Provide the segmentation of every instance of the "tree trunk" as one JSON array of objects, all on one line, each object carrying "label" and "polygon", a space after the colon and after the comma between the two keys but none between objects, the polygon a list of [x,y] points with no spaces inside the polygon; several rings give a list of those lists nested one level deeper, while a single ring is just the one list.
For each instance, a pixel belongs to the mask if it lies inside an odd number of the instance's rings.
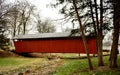
[{"label": "tree trunk", "polygon": [[17,17],[15,13],[14,17],[14,21],[13,28],[13,37],[17,36],[16,35],[16,27]]},{"label": "tree trunk", "polygon": [[117,61],[118,47],[119,33],[119,29],[120,25],[119,27],[120,23],[119,25],[120,17],[120,8],[119,10],[120,4],[120,0],[116,0],[112,1],[115,3],[113,3],[114,11],[113,21],[114,27],[113,40],[111,51],[110,58],[110,68],[117,68]]},{"label": "tree trunk", "polygon": [[103,60],[103,56],[102,52],[103,54],[102,48],[102,44],[103,36],[102,38],[103,34],[102,36],[102,30],[100,28],[98,32],[98,38],[97,36],[98,40],[96,41],[100,44],[96,44],[98,45],[98,66],[104,66]]},{"label": "tree trunk", "polygon": [[83,33],[83,29],[81,21],[77,8],[75,1],[76,0],[73,0],[73,4],[75,9],[75,11],[77,15],[78,21],[80,26],[80,30],[82,34],[82,37],[84,45],[87,55],[89,66],[90,70],[94,70],[93,69],[92,63],[90,58],[89,51],[87,43],[84,32]]},{"label": "tree trunk", "polygon": [[98,52],[98,47],[97,43],[98,45],[97,34],[97,30],[95,21],[94,16],[93,10],[92,1],[90,0],[89,4],[90,4],[91,17],[92,18],[93,26],[96,38],[96,44],[97,50]]},{"label": "tree trunk", "polygon": [[26,34],[26,22],[28,21],[23,21],[23,34]]},{"label": "tree trunk", "polygon": [[92,1],[90,0],[89,4],[90,2],[90,6],[91,16],[92,17],[93,25],[95,33],[96,37],[97,35],[96,24],[95,25],[94,14],[93,16],[94,13],[93,12]]},{"label": "tree trunk", "polygon": [[102,55],[103,51],[102,46],[103,48],[102,44],[103,36],[102,32],[103,22],[103,0],[100,0],[100,24],[99,28],[100,28],[98,32],[98,41],[99,39],[98,43],[99,42],[98,55],[98,66],[104,66],[103,59],[103,53]]},{"label": "tree trunk", "polygon": [[102,43],[103,37],[102,32],[103,18],[103,3],[102,2],[104,1],[100,0],[100,8],[101,6],[100,11],[100,23],[99,25],[98,15],[97,4],[96,0],[94,0],[95,4],[95,8],[96,20],[97,24],[96,22],[97,26],[96,24],[97,30],[97,46],[98,50],[97,48],[98,52],[98,66],[103,66],[104,65],[103,61],[102,48]]}]

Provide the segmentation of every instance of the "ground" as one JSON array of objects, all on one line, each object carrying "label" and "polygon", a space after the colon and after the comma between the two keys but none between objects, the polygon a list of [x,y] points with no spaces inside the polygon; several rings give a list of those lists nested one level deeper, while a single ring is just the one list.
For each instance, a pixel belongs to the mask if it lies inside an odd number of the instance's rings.
[{"label": "ground", "polygon": [[19,55],[13,52],[5,50],[5,51],[0,49],[0,57],[11,57],[11,56],[15,57],[13,56],[18,57]]},{"label": "ground", "polygon": [[[118,69],[113,70],[109,69],[109,60],[108,62],[109,57],[108,56],[104,56],[104,60],[105,66],[99,67],[97,65],[97,57],[93,57],[92,59],[93,67],[94,65],[94,70],[92,71],[90,71],[88,66],[87,59],[85,57],[81,57],[84,59],[79,58],[79,54],[35,54],[37,53],[29,54],[33,56],[31,57],[24,57],[14,53],[13,52],[5,51],[0,50],[0,75],[120,75],[120,67],[118,67]],[[120,63],[120,58],[118,55],[118,63]],[[36,56],[39,56],[39,58],[36,58]]]},{"label": "ground", "polygon": [[[28,55],[32,57],[24,57],[15,53],[8,51],[6,51],[0,50],[0,56],[1,60],[0,58],[0,63],[2,63],[0,66],[0,75],[25,75],[23,74],[28,75],[41,75],[39,74],[44,75],[49,75],[49,74],[54,72],[56,68],[60,66],[61,64],[62,66],[62,61],[58,58],[52,58],[51,59],[50,54],[44,54],[36,53],[30,54]],[[43,57],[41,58],[35,58],[37,57]],[[47,58],[48,57],[50,58]],[[19,64],[16,64],[17,63]]]}]

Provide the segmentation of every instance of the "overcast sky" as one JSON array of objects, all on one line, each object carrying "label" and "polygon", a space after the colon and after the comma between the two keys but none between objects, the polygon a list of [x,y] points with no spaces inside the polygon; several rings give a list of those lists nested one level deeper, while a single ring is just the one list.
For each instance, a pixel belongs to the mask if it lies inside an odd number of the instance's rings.
[{"label": "overcast sky", "polygon": [[27,0],[29,1],[33,4],[38,8],[39,11],[40,9],[40,13],[42,17],[54,19],[58,19],[63,17],[63,16],[59,14],[59,10],[54,8],[49,7],[51,6],[48,7],[47,5],[49,5],[51,3],[55,3],[57,1],[55,0]]},{"label": "overcast sky", "polygon": [[62,30],[63,29],[67,27],[67,28],[71,28],[72,26],[72,24],[71,26],[69,22],[64,25],[59,21],[53,21],[56,20],[60,19],[64,17],[63,15],[59,13],[59,8],[53,8],[49,6],[46,5],[48,5],[56,3],[56,0],[27,0],[31,2],[30,3],[34,4],[40,11],[40,16],[44,17],[45,19],[50,18],[54,23],[57,27],[56,31],[57,29],[57,32],[61,32]]},{"label": "overcast sky", "polygon": [[[53,8],[49,6],[48,5],[56,3],[56,0],[28,0],[29,2],[35,5],[40,13],[39,13],[41,17],[45,19],[49,19],[53,21],[51,22],[54,22],[55,26],[57,26],[57,30],[56,28],[57,32],[61,32],[62,31],[62,27],[63,29],[67,27],[67,28],[71,28],[72,26],[70,22],[69,24],[69,22],[64,25],[65,24],[61,24],[63,23],[59,21],[55,21],[53,20],[57,20],[65,17],[63,15],[59,13],[59,8]],[[9,1],[13,2],[16,0],[10,0]]]},{"label": "overcast sky", "polygon": [[[59,10],[55,8],[50,8],[52,7],[46,5],[49,5],[51,3],[56,3],[56,0],[28,0],[29,2],[35,5],[40,12],[40,15],[43,17],[47,18],[51,18],[52,20],[55,19],[59,19],[64,17],[60,14],[59,15]],[[8,1],[14,2],[16,0],[10,0]]]}]

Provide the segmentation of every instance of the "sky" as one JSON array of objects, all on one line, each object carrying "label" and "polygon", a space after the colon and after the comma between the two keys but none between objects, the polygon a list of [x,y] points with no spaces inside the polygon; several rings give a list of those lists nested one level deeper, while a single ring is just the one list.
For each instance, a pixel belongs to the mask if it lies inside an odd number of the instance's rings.
[{"label": "sky", "polygon": [[[52,3],[56,3],[56,0],[27,0],[31,3],[34,4],[39,12],[41,19],[44,19],[42,20],[47,19],[48,19],[52,20],[57,27],[56,26],[56,31],[59,32],[61,32],[62,31],[60,22],[58,21],[53,21],[55,20],[63,18],[63,15],[59,13],[59,9],[53,8],[47,5],[50,5]],[[9,0],[10,2],[14,2],[16,0]]]},{"label": "sky", "polygon": [[56,23],[53,23],[57,25],[56,28],[56,32],[61,32],[62,30],[60,26],[60,23],[55,21],[53,21],[54,20],[58,19],[63,18],[63,15],[60,14],[58,9],[50,7],[51,6],[47,6],[51,4],[51,3],[55,3],[57,1],[55,0],[27,0],[31,2],[30,3],[34,4],[36,6],[40,13],[39,13],[42,18],[44,19],[48,19],[53,20],[52,21]]},{"label": "sky", "polygon": [[60,13],[59,11],[60,7],[58,8],[53,8],[47,5],[54,4],[56,3],[56,0],[27,0],[31,2],[30,3],[34,4],[38,9],[40,12],[40,16],[43,18],[47,19],[51,19],[52,21],[55,25],[56,27],[57,25],[56,30],[56,32],[62,32],[63,29],[67,28],[71,28],[72,27],[71,22],[65,23],[67,24],[62,24],[62,22],[60,21],[54,21],[62,18],[63,18],[65,17],[61,14]]},{"label": "sky", "polygon": [[[48,18],[53,19],[51,20],[63,18],[63,14],[62,16],[59,12],[59,9],[53,8],[49,6],[48,5],[52,3],[56,3],[56,0],[28,0],[29,2],[35,5],[40,12],[41,17]],[[14,2],[16,0],[9,0],[10,2]]]},{"label": "sky", "polygon": [[27,0],[29,1],[33,4],[38,8],[39,11],[40,9],[40,14],[42,17],[49,18],[53,20],[55,19],[59,19],[63,17],[60,13],[59,15],[59,10],[54,8],[49,7],[51,6],[48,7],[47,5],[49,5],[51,3],[55,3],[57,1],[55,0]]},{"label": "sky", "polygon": [[[61,13],[60,15],[59,9],[61,8],[54,8],[50,7],[50,4],[55,4],[56,2],[56,0],[27,0],[31,3],[33,4],[37,7],[37,11],[38,10],[40,15],[43,20],[46,19],[50,19],[56,27],[56,32],[62,32],[63,29],[67,28],[71,28],[72,27],[71,22],[65,23],[67,24],[62,24],[62,22],[60,21],[54,21],[62,18],[64,18],[64,17]],[[9,0],[10,2],[14,2],[16,0]]]}]

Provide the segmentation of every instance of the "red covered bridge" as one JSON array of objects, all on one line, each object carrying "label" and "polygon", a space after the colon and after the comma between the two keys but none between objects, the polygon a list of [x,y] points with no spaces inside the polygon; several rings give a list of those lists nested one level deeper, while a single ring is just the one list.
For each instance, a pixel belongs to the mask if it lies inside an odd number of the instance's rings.
[{"label": "red covered bridge", "polygon": [[[21,53],[29,53],[33,52],[48,53],[86,53],[85,50],[83,42],[81,37],[79,36],[71,36],[70,38],[70,34],[72,33],[66,32],[64,33],[47,33],[37,34],[33,34],[21,35],[15,38],[14,39],[14,43],[16,50],[16,52]],[[87,41],[89,49],[90,54],[95,54],[97,53],[96,46],[96,42],[95,37],[91,37],[87,36]]]}]

